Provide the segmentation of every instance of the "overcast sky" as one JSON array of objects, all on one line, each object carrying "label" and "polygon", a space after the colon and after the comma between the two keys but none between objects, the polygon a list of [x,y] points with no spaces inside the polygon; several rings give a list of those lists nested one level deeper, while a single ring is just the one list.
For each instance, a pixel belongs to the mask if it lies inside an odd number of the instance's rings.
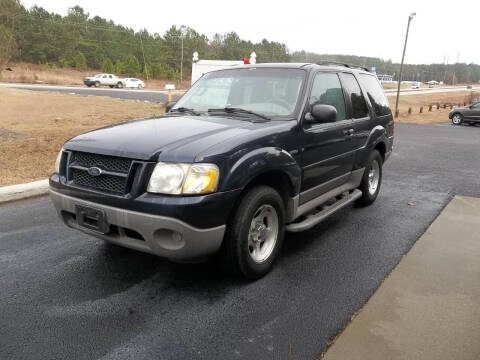
[{"label": "overcast sky", "polygon": [[216,33],[237,32],[242,38],[256,42],[264,38],[285,43],[291,51],[304,49],[311,52],[335,54],[348,54],[378,57],[400,62],[408,16],[412,12],[418,13],[411,25],[405,63],[441,63],[448,58],[450,64],[457,61],[480,64],[479,32],[480,16],[480,0],[468,0],[441,1],[435,0],[399,0],[349,1],[279,1],[183,0],[178,1],[158,0],[113,1],[107,0],[20,0],[27,8],[37,5],[65,16],[69,7],[80,5],[92,16],[97,15],[137,30],[145,27],[149,32],[162,34],[172,25],[187,25],[211,38]]}]

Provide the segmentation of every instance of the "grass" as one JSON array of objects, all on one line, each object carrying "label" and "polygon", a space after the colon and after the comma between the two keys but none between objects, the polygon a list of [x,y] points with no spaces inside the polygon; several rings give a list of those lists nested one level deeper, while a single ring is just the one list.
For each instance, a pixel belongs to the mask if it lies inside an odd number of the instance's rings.
[{"label": "grass", "polygon": [[[398,85],[399,84],[393,83],[382,83],[383,88],[386,89],[397,89]],[[401,88],[411,88],[412,85],[407,83],[402,83],[401,86]]]},{"label": "grass", "polygon": [[[457,104],[470,103],[473,97],[478,96],[478,93],[470,91],[457,91],[455,92],[433,93],[409,95],[400,96],[399,103],[399,117],[394,120],[401,122],[417,124],[427,124],[449,122],[448,113],[451,111],[449,107],[445,109],[441,108],[437,110],[435,105],[430,113],[428,110],[430,104],[434,105],[439,104]],[[395,110],[395,96],[389,96],[388,99],[393,113]],[[412,113],[408,115],[408,109],[412,107]],[[423,105],[423,113],[420,115],[420,109]]]},{"label": "grass", "polygon": [[[56,85],[72,85],[83,86],[83,78],[87,76],[91,76],[102,71],[95,69],[81,70],[73,68],[63,68],[59,67],[53,68],[46,65],[18,62],[13,62],[6,66],[13,71],[3,70],[0,74],[0,80],[5,82],[20,83],[34,83]],[[151,79],[147,80],[140,77],[145,83],[147,88],[163,90],[166,84],[175,84],[176,89],[187,89],[190,85],[190,80],[186,80],[180,81],[164,79]]]},{"label": "grass", "polygon": [[46,178],[53,170],[53,166],[56,156],[62,145],[69,138],[92,129],[137,118],[159,115],[164,113],[164,104],[115,99],[104,97],[75,95],[12,89],[0,88],[0,170],[0,186],[27,182]]},{"label": "grass", "polygon": [[[27,182],[46,178],[53,170],[53,165],[58,151],[66,140],[81,133],[104,126],[132,119],[164,114],[164,105],[155,103],[115,99],[106,97],[74,95],[46,92],[0,88],[0,169],[0,186]],[[401,96],[399,105],[400,115],[395,121],[419,124],[429,124],[449,121],[448,116],[449,108],[428,112],[428,105],[440,103],[469,103],[472,97],[480,96],[479,92],[464,91],[458,92],[407,95]],[[390,106],[394,109],[395,97],[389,95]],[[419,108],[424,105],[424,113],[419,115]],[[408,107],[412,107],[412,114],[408,114]]]}]

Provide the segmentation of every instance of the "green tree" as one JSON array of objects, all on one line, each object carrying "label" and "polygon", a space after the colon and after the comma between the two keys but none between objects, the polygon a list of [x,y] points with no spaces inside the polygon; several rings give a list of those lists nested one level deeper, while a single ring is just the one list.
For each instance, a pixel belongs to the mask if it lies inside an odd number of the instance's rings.
[{"label": "green tree", "polygon": [[103,63],[102,66],[102,72],[107,73],[113,73],[115,72],[115,68],[112,62],[109,58],[106,58]]},{"label": "green tree", "polygon": [[125,64],[124,73],[130,75],[135,75],[141,72],[141,66],[138,60],[134,55],[129,55],[125,62]]},{"label": "green tree", "polygon": [[76,53],[74,57],[74,67],[81,69],[86,69],[87,67],[86,59],[83,53],[79,51],[79,52]]},{"label": "green tree", "polygon": [[6,64],[14,54],[17,49],[17,45],[16,32],[18,24],[18,18],[21,10],[19,2],[16,0],[1,0],[0,3],[0,74]]},{"label": "green tree", "polygon": [[116,60],[114,66],[114,72],[118,75],[125,74],[125,65],[122,61],[118,60]]}]

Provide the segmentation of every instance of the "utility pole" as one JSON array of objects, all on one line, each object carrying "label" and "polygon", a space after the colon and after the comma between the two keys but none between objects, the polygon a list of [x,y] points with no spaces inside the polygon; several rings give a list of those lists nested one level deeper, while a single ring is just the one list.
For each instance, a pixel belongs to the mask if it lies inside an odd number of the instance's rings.
[{"label": "utility pole", "polygon": [[402,57],[398,81],[397,93],[395,111],[395,117],[399,116],[398,115],[398,107],[400,92],[401,83],[402,77],[402,73],[404,60],[406,49],[408,39],[409,29],[410,23],[414,16],[416,16],[416,13],[411,13],[409,16],[408,21],[403,52]]},{"label": "utility pole", "polygon": [[144,64],[144,72],[148,81],[149,78],[148,77],[148,69],[146,67],[146,62],[144,49],[142,37],[142,35],[140,32],[140,39],[142,51]]},{"label": "utility pole", "polygon": [[184,50],[184,36],[182,32],[181,39],[181,81],[183,81],[183,66]]}]

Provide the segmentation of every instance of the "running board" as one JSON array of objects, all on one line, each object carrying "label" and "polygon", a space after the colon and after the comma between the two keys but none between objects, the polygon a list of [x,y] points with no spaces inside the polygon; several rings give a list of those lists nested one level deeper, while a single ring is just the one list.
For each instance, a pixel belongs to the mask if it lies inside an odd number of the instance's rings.
[{"label": "running board", "polygon": [[338,196],[336,201],[332,203],[327,202],[325,205],[318,207],[316,212],[312,212],[305,215],[305,219],[300,222],[296,222],[286,225],[286,230],[292,232],[298,232],[303,231],[309,229],[313,227],[334,213],[357,199],[362,196],[362,192],[358,189],[352,190],[354,191],[343,193],[342,195]]}]

